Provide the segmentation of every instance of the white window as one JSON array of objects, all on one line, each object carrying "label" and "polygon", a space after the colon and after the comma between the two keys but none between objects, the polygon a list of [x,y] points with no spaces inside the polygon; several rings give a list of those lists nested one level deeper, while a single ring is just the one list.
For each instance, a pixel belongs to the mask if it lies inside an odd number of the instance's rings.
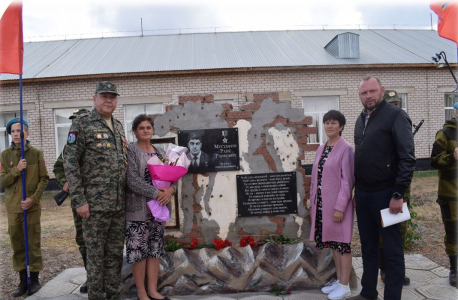
[{"label": "white window", "polygon": [[124,105],[125,119],[124,117],[125,123],[125,128],[126,136],[129,142],[133,142],[136,140],[135,136],[132,131],[132,123],[135,118],[136,117],[141,114],[148,114],[146,115],[155,114],[159,114],[163,112],[162,104],[150,104],[128,105]]},{"label": "white window", "polygon": [[445,96],[445,104],[444,102],[445,110],[445,120],[450,120],[454,115],[454,111],[453,107],[454,103],[458,101],[458,94],[454,93],[446,93]]},{"label": "white window", "polygon": [[401,103],[400,108],[401,108],[405,111],[407,112],[407,94],[405,93],[398,93],[398,97],[401,99]]},{"label": "white window", "polygon": [[317,134],[309,134],[308,139],[308,143],[311,144],[315,143],[322,144],[327,140],[324,130],[323,123],[323,116],[330,110],[339,110],[339,96],[313,96],[309,97],[304,97],[302,102],[305,116],[310,116],[314,119],[310,127],[317,127]]},{"label": "white window", "polygon": [[[62,151],[66,143],[67,143],[68,133],[72,122],[69,118],[73,113],[76,109],[82,109],[80,108],[68,108],[66,109],[55,109],[54,112],[55,125],[56,149],[56,157],[58,157]],[[89,110],[92,108],[90,107],[82,107]]]},{"label": "white window", "polygon": [[[9,121],[13,118],[17,117],[18,119],[20,116],[20,112],[18,111],[14,111],[16,112],[4,112],[0,113],[0,153],[4,150],[8,148],[12,142],[11,137],[6,131],[6,126],[8,122]],[[24,110],[23,113],[23,118],[28,121],[27,118],[27,114]]]}]

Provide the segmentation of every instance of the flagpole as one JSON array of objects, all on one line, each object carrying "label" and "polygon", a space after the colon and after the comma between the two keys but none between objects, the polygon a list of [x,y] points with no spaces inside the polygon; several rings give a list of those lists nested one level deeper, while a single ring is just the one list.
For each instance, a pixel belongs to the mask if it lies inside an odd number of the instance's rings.
[{"label": "flagpole", "polygon": [[[27,285],[28,294],[30,295],[30,291],[31,281],[30,279],[29,260],[28,233],[27,222],[27,210],[23,210],[23,219],[24,229],[25,245],[26,263]],[[20,126],[21,130],[20,134],[21,142],[21,159],[24,159],[24,141],[23,118],[23,110],[22,87],[22,74],[20,74],[19,77],[20,101]],[[23,198],[22,202],[26,200],[26,169],[21,170],[22,180],[22,191]]]}]

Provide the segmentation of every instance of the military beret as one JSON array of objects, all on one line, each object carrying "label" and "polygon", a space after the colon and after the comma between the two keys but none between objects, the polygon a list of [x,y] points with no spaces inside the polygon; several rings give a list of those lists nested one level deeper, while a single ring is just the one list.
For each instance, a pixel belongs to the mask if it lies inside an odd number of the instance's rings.
[{"label": "military beret", "polygon": [[117,92],[117,85],[107,81],[102,81],[104,82],[99,82],[96,87],[96,91],[95,92],[96,94],[101,93],[111,93],[115,94],[119,96],[119,95]]},{"label": "military beret", "polygon": [[458,109],[458,102],[456,102],[453,106],[454,109]]},{"label": "military beret", "polygon": [[389,103],[397,102],[401,102],[401,100],[398,95],[398,93],[394,90],[386,90],[384,95],[384,99]]},{"label": "military beret", "polygon": [[79,115],[87,113],[91,112],[90,111],[86,109],[77,109],[75,110],[74,110],[73,114],[68,118],[70,119],[75,118]]},{"label": "military beret", "polygon": [[[7,133],[11,135],[11,127],[13,124],[20,123],[20,118],[15,117],[15,118],[12,119],[7,123],[6,128]],[[23,122],[21,122],[29,128],[29,124],[28,124],[27,120],[23,119]]]}]

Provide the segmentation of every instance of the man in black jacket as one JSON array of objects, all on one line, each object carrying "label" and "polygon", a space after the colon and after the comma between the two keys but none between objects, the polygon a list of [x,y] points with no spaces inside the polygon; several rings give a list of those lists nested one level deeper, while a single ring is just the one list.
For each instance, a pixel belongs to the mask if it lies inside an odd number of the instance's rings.
[{"label": "man in black jacket", "polygon": [[358,226],[361,242],[363,263],[362,290],[360,294],[349,299],[378,299],[377,284],[379,261],[379,236],[381,235],[384,241],[386,268],[386,275],[384,300],[401,299],[405,268],[401,234],[399,223],[382,229],[380,210],[388,208],[393,215],[402,212],[403,194],[410,184],[415,166],[414,146],[411,121],[407,114],[400,108],[390,105],[383,99],[385,89],[377,78],[370,76],[363,79],[359,86],[359,96],[364,108],[356,123],[354,135],[355,143],[355,176],[356,182],[355,195]]}]

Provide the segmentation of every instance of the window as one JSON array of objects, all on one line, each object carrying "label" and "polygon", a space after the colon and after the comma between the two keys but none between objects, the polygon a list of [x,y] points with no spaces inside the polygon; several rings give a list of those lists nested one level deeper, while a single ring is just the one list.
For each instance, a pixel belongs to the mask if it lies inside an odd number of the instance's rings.
[{"label": "window", "polygon": [[327,139],[324,131],[323,122],[323,116],[330,110],[339,110],[339,96],[312,96],[310,97],[303,97],[303,103],[304,115],[313,117],[313,122],[309,126],[313,127],[317,127],[317,134],[310,134],[308,137],[308,143],[316,143],[323,144]]},{"label": "window", "polygon": [[[4,150],[8,148],[12,142],[11,137],[6,131],[6,126],[9,120],[16,117],[20,117],[20,112],[18,111],[14,111],[16,112],[8,112],[0,113],[0,153]],[[23,118],[28,121],[27,118],[27,114],[24,110],[23,113]]]},{"label": "window", "polygon": [[401,108],[405,111],[407,112],[407,94],[405,93],[398,93],[398,97],[401,99],[401,103],[400,108]]},{"label": "window", "polygon": [[136,117],[141,114],[155,114],[162,113],[162,104],[142,104],[138,105],[124,105],[125,117],[125,126],[126,136],[129,142],[133,142],[136,140],[135,136],[132,131],[132,123],[135,118]]},{"label": "window", "polygon": [[454,115],[454,111],[453,107],[454,103],[458,101],[458,94],[456,93],[446,93],[445,96],[445,104],[444,102],[445,110],[445,120],[450,120]]},{"label": "window", "polygon": [[[67,141],[68,135],[69,130],[71,125],[71,121],[69,118],[77,108],[69,108],[67,109],[55,109],[54,112],[55,125],[56,147],[56,157],[58,157],[62,151]],[[81,107],[90,110],[92,107]]]}]

